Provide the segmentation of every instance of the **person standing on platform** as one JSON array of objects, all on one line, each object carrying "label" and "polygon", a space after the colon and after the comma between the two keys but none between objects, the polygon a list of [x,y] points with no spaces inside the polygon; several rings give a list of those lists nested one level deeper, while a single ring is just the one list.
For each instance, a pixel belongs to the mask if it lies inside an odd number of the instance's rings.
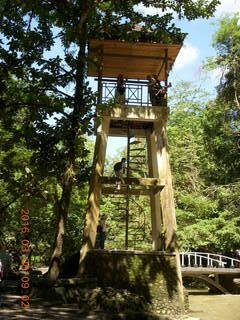
[{"label": "person standing on platform", "polygon": [[158,80],[158,76],[154,74],[155,75],[149,75],[148,74],[147,79],[149,82],[148,87],[150,98],[150,99],[152,106],[166,106],[167,102],[166,98],[167,88],[172,86],[170,82],[169,85],[165,86],[162,86],[160,80]]},{"label": "person standing on platform", "polygon": [[160,80],[158,80],[157,75],[153,75],[153,76],[155,83],[154,87],[155,97],[156,101],[158,106],[166,106],[167,104],[167,89],[172,86],[170,82],[168,85],[162,85]]},{"label": "person standing on platform", "polygon": [[150,75],[147,76],[148,83],[149,81],[148,86],[148,91],[150,99],[150,101],[152,105],[153,106],[157,105],[156,104],[155,87],[154,89],[155,83],[154,78]]},{"label": "person standing on platform", "polygon": [[119,74],[117,79],[117,83],[115,95],[115,99],[116,97],[118,101],[119,99],[119,102],[124,104],[125,102],[125,93],[126,89],[125,85],[127,81],[127,78],[124,79],[124,78],[123,74]]}]

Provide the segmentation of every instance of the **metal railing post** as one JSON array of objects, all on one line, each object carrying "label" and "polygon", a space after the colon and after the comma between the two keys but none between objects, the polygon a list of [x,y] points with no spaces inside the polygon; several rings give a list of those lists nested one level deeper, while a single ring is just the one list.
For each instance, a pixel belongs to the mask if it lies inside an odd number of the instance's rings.
[{"label": "metal railing post", "polygon": [[185,267],[184,260],[184,253],[179,254],[181,255],[181,266],[184,267]]},{"label": "metal railing post", "polygon": [[217,265],[222,267],[222,258],[223,257],[219,256],[219,265]]},{"label": "metal railing post", "polygon": [[194,256],[194,267],[198,267],[197,260],[197,254],[195,251]]},{"label": "metal railing post", "polygon": [[207,267],[210,267],[210,254],[207,254]]}]

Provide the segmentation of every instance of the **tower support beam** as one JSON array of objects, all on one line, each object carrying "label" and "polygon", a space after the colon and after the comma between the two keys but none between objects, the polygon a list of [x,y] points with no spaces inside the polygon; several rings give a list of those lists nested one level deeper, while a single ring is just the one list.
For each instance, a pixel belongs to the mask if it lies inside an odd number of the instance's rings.
[{"label": "tower support beam", "polygon": [[165,245],[165,250],[172,252],[174,252],[176,248],[176,217],[174,200],[172,184],[172,179],[170,167],[169,158],[167,150],[167,140],[165,128],[164,124],[160,121],[154,123],[154,129],[156,136],[157,140],[156,146],[157,144],[156,152],[158,167],[158,175],[160,179],[164,179],[165,183],[165,186],[161,192],[160,197],[161,208],[162,214],[162,219],[164,230],[161,231],[164,233]]},{"label": "tower support beam", "polygon": [[94,156],[93,165],[93,172],[90,183],[89,190],[88,201],[88,205],[86,214],[84,231],[83,240],[83,244],[80,253],[80,266],[87,253],[90,249],[94,248],[96,239],[96,234],[98,222],[100,206],[101,190],[101,178],[103,174],[107,143],[110,122],[110,118],[104,117],[102,120],[102,122],[97,129],[97,134],[96,139]]},{"label": "tower support beam", "polygon": [[[161,208],[160,201],[160,192],[154,193],[156,194],[151,193],[150,196],[151,217],[152,231],[152,246],[153,250],[163,250],[163,243],[161,235],[162,225]],[[156,145],[156,135],[154,129],[153,131],[149,129],[146,133],[147,143],[148,157],[149,169],[149,173],[150,177],[154,177],[158,179],[159,179],[159,175],[157,159],[156,154],[157,154]]]}]

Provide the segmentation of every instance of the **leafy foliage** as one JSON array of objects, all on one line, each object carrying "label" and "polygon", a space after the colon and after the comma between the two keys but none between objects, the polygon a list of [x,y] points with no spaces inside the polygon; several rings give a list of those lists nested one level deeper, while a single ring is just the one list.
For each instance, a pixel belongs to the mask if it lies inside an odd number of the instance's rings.
[{"label": "leafy foliage", "polygon": [[[114,313],[118,313],[122,312],[131,311],[131,312],[138,311],[148,310],[148,304],[145,299],[145,298],[136,294],[131,293],[127,290],[123,289],[116,289],[109,287],[101,288],[97,287],[97,288],[87,291],[84,298],[83,296],[80,301],[80,307],[84,306],[90,310],[94,310]],[[87,309],[83,311],[88,311]]]},{"label": "leafy foliage", "polygon": [[[178,90],[174,92],[174,98],[171,102],[172,112],[168,129],[170,152],[172,164],[177,211],[178,232],[181,246],[183,250],[196,250],[214,252],[231,252],[237,249],[239,240],[239,208],[236,202],[239,195],[239,172],[236,165],[239,161],[236,157],[236,149],[232,148],[229,143],[224,142],[217,133],[224,131],[227,125],[224,121],[218,123],[218,132],[214,128],[213,123],[217,122],[218,116],[222,118],[219,108],[220,100],[212,101],[205,101],[206,93],[194,88],[185,82],[177,86]],[[218,146],[221,147],[222,153],[219,151],[218,157],[215,156]],[[209,131],[205,129],[209,125]],[[211,107],[215,105],[214,111]],[[213,148],[209,148],[210,144]]]},{"label": "leafy foliage", "polygon": [[[1,175],[1,214],[7,218],[2,226],[2,234],[6,232],[6,239],[11,240],[19,237],[19,222],[17,213],[20,207],[27,204],[31,213],[32,233],[32,247],[38,251],[39,256],[48,257],[51,244],[53,248],[51,264],[56,279],[64,241],[67,221],[68,237],[65,246],[74,250],[83,225],[83,209],[87,191],[85,184],[88,181],[91,163],[88,144],[86,136],[93,133],[93,120],[95,116],[96,96],[89,87],[86,76],[88,58],[87,43],[92,38],[114,37],[126,41],[137,41],[150,30],[150,41],[156,40],[168,43],[173,41],[182,42],[184,35],[172,22],[174,12],[190,20],[200,17],[211,17],[219,0],[166,1],[138,0],[121,1],[117,0],[59,1],[52,0],[18,1],[11,2],[4,0],[0,0],[0,31],[2,35],[0,42],[0,97],[1,109],[0,113],[1,149],[0,157]],[[138,12],[136,6],[142,3],[147,7],[151,5],[162,10],[163,14],[151,16]],[[141,23],[143,32],[138,32],[135,26]],[[195,161],[199,161],[197,154]],[[55,230],[55,239],[52,238]],[[67,218],[70,211],[69,221]],[[78,227],[73,228],[77,223]]]},{"label": "leafy foliage", "polygon": [[240,44],[240,28],[239,21],[240,17],[237,13],[234,17],[228,16],[223,17],[219,22],[219,27],[216,33],[213,41],[213,45],[217,51],[217,56],[211,60],[210,66],[217,66],[221,68],[223,72],[221,81],[218,87],[218,91],[219,95],[223,101],[228,102],[235,103],[239,110],[240,107],[239,97],[240,95],[240,83],[238,75],[240,70],[240,52],[239,48]]},{"label": "leafy foliage", "polygon": [[[218,89],[218,95],[216,101],[209,103],[204,122],[204,129],[207,135],[212,137],[205,142],[216,164],[215,170],[211,172],[213,179],[215,177],[223,183],[233,182],[238,179],[240,167],[239,158],[240,147],[239,143],[240,139],[239,133],[240,127],[240,106],[239,102],[240,92],[239,70],[240,60],[240,37],[239,14],[232,17],[227,16],[219,20],[219,26],[214,38],[213,44],[217,51],[216,57],[209,59],[208,68],[214,68],[219,67],[222,71],[222,77]],[[224,175],[219,177],[218,171]]]}]

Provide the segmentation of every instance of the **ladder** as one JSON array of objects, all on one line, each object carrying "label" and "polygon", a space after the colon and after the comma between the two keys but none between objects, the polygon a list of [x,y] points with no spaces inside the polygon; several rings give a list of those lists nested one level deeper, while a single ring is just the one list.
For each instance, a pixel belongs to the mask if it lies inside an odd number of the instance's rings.
[{"label": "ladder", "polygon": [[[124,239],[122,231],[111,237],[111,241],[119,245],[121,238],[122,242],[120,246],[123,246],[124,241],[124,248],[127,249],[130,247],[135,249],[140,243],[145,241],[149,237],[150,242],[150,231],[147,233],[147,220],[145,210],[139,203],[139,196],[134,196],[129,193],[131,187],[127,184],[122,184],[120,187],[126,189],[126,194],[122,195],[116,193],[109,196],[114,207],[114,213],[113,215],[114,219],[118,224],[119,229],[125,229]],[[148,171],[146,148],[146,143],[140,139],[135,139],[130,133],[128,128],[127,143],[127,153],[126,160],[127,158],[126,176],[127,178],[136,177],[147,177],[147,169]]]}]

